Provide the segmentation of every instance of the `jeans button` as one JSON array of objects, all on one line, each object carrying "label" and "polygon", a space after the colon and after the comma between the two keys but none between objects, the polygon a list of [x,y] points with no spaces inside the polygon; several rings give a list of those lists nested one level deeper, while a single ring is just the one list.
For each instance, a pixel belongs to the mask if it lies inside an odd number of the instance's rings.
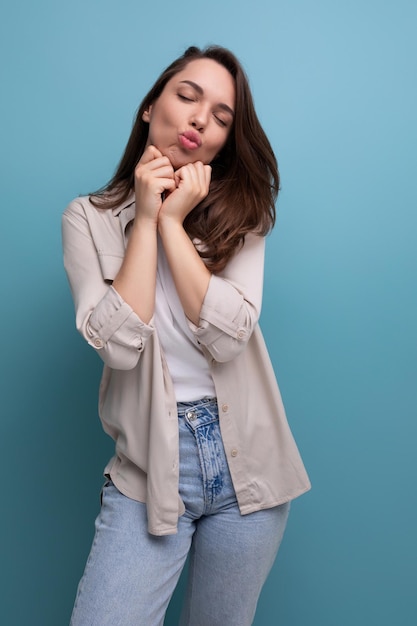
[{"label": "jeans button", "polygon": [[189,409],[186,413],[186,419],[190,421],[194,421],[196,419],[196,415],[194,411],[190,410]]}]

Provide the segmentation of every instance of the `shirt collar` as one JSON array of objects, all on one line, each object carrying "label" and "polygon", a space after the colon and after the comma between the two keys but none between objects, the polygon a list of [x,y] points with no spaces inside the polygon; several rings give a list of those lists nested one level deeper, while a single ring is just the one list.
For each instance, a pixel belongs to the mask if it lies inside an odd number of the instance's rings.
[{"label": "shirt collar", "polygon": [[115,217],[119,216],[120,222],[122,226],[124,233],[128,225],[134,219],[135,215],[135,195],[133,190],[122,204],[112,209],[113,214]]}]

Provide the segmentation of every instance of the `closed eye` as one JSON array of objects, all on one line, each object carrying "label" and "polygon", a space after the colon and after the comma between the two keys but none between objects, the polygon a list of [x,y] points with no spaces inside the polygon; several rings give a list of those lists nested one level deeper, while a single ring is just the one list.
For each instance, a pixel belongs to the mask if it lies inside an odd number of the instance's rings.
[{"label": "closed eye", "polygon": [[190,98],[178,93],[177,95],[180,100],[188,102],[192,102],[195,100],[192,98]]},{"label": "closed eye", "polygon": [[224,120],[220,118],[216,115],[214,115],[215,120],[222,126],[225,127],[227,126],[227,124]]}]

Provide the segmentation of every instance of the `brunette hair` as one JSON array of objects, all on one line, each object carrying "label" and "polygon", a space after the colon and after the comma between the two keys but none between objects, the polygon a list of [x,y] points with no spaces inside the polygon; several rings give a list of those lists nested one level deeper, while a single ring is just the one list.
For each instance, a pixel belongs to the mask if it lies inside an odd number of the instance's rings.
[{"label": "brunette hair", "polygon": [[134,188],[134,170],[145,149],[148,137],[149,124],[142,119],[144,111],[159,97],[168,81],[185,68],[191,61],[199,59],[212,59],[227,69],[234,79],[236,96],[234,121],[225,145],[211,164],[212,172],[209,194],[185,218],[184,227],[191,239],[196,238],[205,245],[198,246],[200,255],[213,273],[221,271],[235,252],[243,243],[246,234],[250,232],[265,236],[275,224],[275,203],[279,189],[279,175],[276,158],[256,114],[247,77],[237,58],[228,50],[219,46],[210,46],[202,50],[193,46],[164,70],[139,106],[130,136],[123,155],[114,175],[106,186],[90,196],[91,202],[98,208],[114,208],[124,202]]}]

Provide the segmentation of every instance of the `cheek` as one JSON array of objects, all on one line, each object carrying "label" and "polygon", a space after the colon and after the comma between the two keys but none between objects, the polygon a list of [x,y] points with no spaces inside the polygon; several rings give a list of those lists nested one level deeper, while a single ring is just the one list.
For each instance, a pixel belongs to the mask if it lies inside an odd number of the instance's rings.
[{"label": "cheek", "polygon": [[213,122],[213,124],[206,134],[211,138],[209,142],[211,147],[217,147],[223,145],[227,139],[227,135],[221,127]]},{"label": "cheek", "polygon": [[153,110],[150,122],[150,128],[154,133],[158,133],[166,128],[170,123],[172,117],[169,111],[162,107],[158,107]]},{"label": "cheek", "polygon": [[229,133],[226,134],[222,133],[218,136],[216,144],[216,153],[220,152],[225,145],[227,141],[229,134]]}]

